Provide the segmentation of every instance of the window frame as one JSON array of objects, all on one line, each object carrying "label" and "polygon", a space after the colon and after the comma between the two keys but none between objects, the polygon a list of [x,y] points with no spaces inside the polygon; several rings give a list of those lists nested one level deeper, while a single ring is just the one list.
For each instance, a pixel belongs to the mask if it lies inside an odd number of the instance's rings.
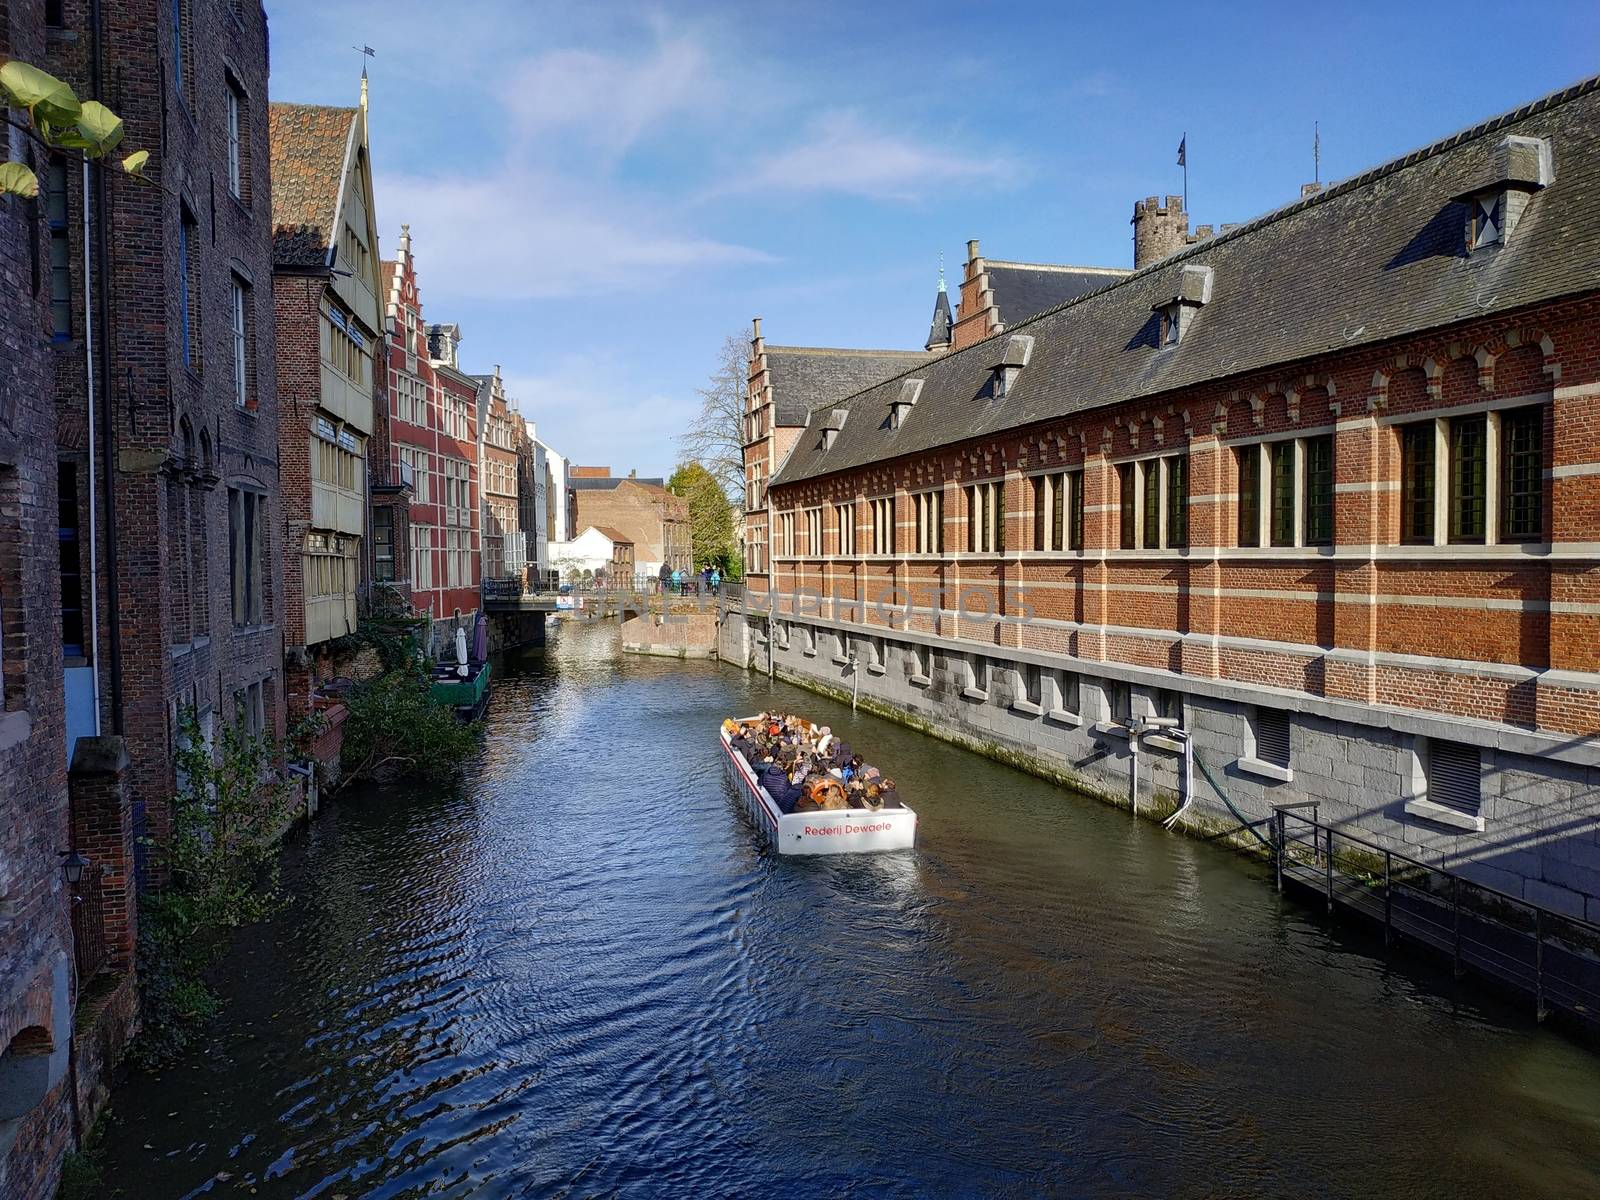
[{"label": "window frame", "polygon": [[944,491],[942,487],[926,489],[912,494],[914,521],[914,533],[913,546],[915,554],[937,556],[945,554],[944,525]]}]

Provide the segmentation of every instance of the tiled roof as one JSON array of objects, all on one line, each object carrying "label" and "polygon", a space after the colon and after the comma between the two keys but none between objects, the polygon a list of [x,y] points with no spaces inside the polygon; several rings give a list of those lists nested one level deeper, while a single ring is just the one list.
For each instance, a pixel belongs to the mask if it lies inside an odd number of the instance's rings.
[{"label": "tiled roof", "polygon": [[1097,290],[1133,272],[1106,268],[1060,266],[987,260],[984,265],[1000,320],[1008,327],[1029,319],[1049,309]]},{"label": "tiled roof", "polygon": [[271,181],[276,265],[306,268],[326,265],[330,231],[343,178],[346,149],[358,109],[274,102],[268,106]]},{"label": "tiled roof", "polygon": [[842,398],[936,356],[928,352],[767,346],[765,351],[775,406],[774,423],[780,426],[804,425],[809,410]]},{"label": "tiled roof", "polygon": [[631,477],[600,477],[569,475],[568,486],[574,490],[611,490],[624,483],[631,483],[659,488],[664,488],[664,480],[660,477],[645,478]]},{"label": "tiled roof", "polygon": [[628,535],[617,530],[613,527],[600,525],[590,526],[614,543],[630,545],[634,545],[634,540]]},{"label": "tiled roof", "polygon": [[[825,451],[820,436],[802,435],[774,485],[854,468],[1080,412],[1282,365],[1337,350],[1370,344],[1600,288],[1600,77],[1595,77],[1267,214],[1211,240],[1199,243],[1090,294],[906,374],[924,379],[918,402],[896,431],[875,418],[901,390],[898,378],[858,393],[845,404],[865,416],[846,423]],[[1534,195],[1506,245],[1467,255],[1464,242],[1466,204],[1453,199],[1486,179],[1499,142],[1507,133],[1552,140],[1555,181]],[[1179,345],[1158,349],[1155,306],[1175,296],[1185,266],[1211,267],[1214,285],[1210,301],[1194,317]],[[1030,360],[997,403],[987,397],[998,342],[1020,330],[1036,340]]]}]

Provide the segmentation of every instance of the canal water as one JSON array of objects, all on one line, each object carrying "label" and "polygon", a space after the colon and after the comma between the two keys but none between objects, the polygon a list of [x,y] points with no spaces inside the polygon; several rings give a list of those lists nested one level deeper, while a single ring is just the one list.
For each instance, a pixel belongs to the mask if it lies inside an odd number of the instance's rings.
[{"label": "canal water", "polygon": [[[1366,936],[1330,927],[1309,906],[1276,896],[1264,868],[791,686],[710,664],[619,657],[612,627],[571,627],[505,669],[495,688],[483,754],[458,790],[393,788],[343,796],[294,841],[284,876],[294,903],[272,923],[245,933],[225,963],[227,1008],[185,1066],[120,1088],[106,1139],[107,1182],[122,1196],[402,1197],[1247,1196],[1348,1197],[1567,1197],[1600,1195],[1600,1055],[1430,971],[1387,966]],[[816,714],[888,770],[921,814],[921,847],[900,855],[784,861],[763,852],[732,800],[714,738],[719,719],[775,706]]]}]

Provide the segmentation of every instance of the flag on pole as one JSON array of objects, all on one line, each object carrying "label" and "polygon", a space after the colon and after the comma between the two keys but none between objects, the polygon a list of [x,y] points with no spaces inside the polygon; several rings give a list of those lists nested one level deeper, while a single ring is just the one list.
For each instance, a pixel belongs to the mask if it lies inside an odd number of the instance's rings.
[{"label": "flag on pole", "polygon": [[1177,165],[1186,166],[1186,132],[1180,141],[1180,144],[1177,151]]}]

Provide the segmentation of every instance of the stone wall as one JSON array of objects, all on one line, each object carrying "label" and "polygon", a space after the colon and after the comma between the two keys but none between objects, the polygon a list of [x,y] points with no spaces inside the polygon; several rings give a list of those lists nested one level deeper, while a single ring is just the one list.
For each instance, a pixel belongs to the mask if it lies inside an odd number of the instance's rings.
[{"label": "stone wall", "polygon": [[664,618],[658,611],[647,614],[631,617],[621,623],[621,643],[624,652],[682,658],[713,658],[718,654],[718,616],[713,612],[670,613]]},{"label": "stone wall", "polygon": [[[1255,759],[1256,705],[1221,685],[1159,671],[960,643],[905,631],[865,631],[822,618],[764,617],[733,612],[720,632],[725,660],[765,670],[770,645],[774,675],[847,699],[855,688],[862,707],[1114,803],[1128,804],[1132,755],[1127,734],[1110,723],[1115,715],[1171,715],[1190,736],[1195,756],[1215,775],[1235,807],[1251,822],[1270,818],[1274,804],[1318,802],[1321,820],[1389,849],[1569,915],[1600,921],[1600,769],[1578,753],[1562,754],[1509,731],[1484,748],[1482,831],[1450,830],[1406,814],[1431,728],[1424,720],[1355,721],[1309,696],[1292,712],[1290,767],[1281,769]],[[1137,752],[1140,815],[1166,817],[1186,796],[1181,742],[1151,735]],[[1236,844],[1250,844],[1234,817],[1196,767],[1186,828],[1201,833],[1233,832]]]}]

